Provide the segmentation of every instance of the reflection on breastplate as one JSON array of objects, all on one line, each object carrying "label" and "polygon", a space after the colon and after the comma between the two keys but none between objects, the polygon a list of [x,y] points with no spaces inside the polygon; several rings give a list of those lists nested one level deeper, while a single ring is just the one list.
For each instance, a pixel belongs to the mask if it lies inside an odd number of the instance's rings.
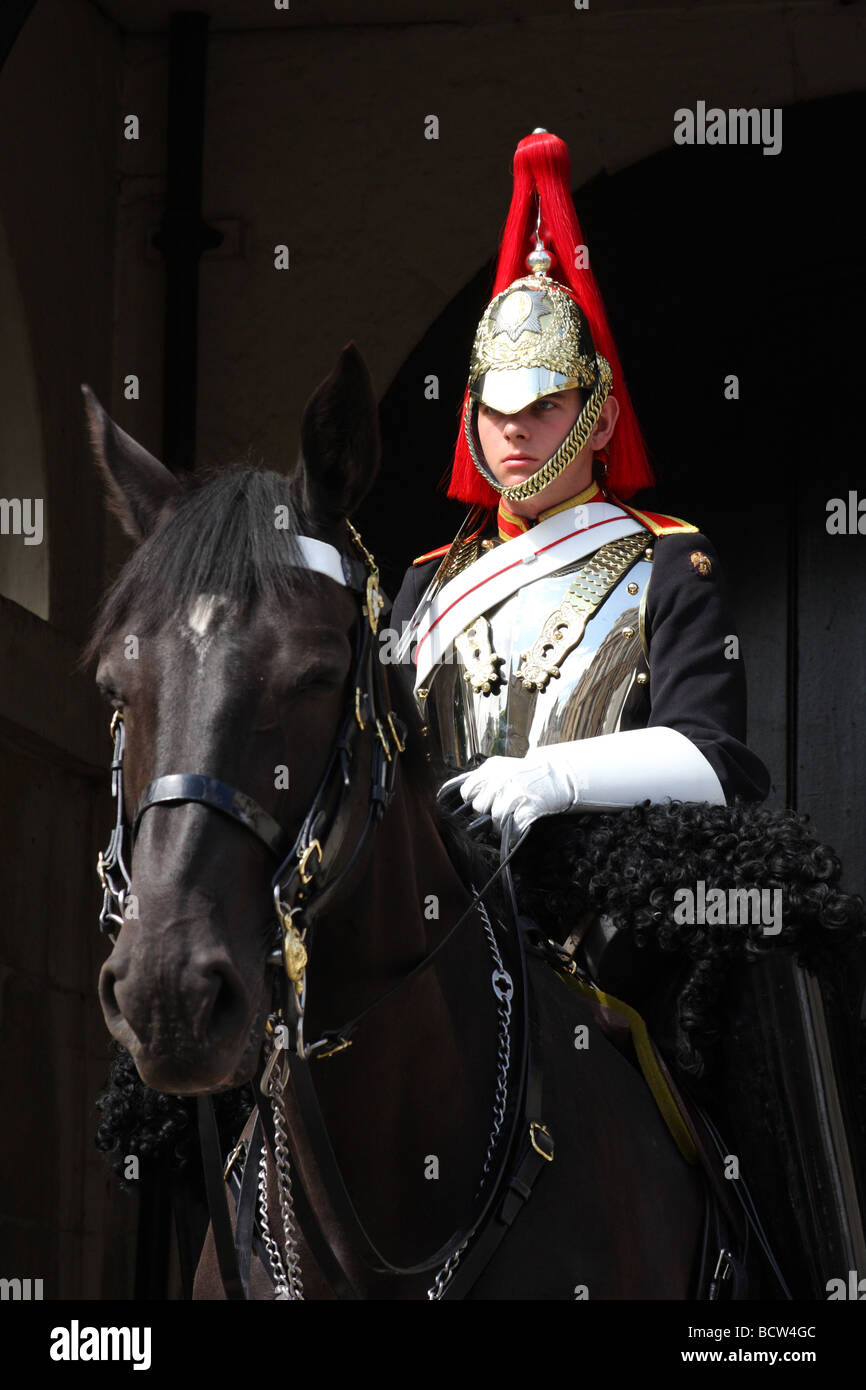
[{"label": "reflection on breastplate", "polygon": [[486,614],[491,650],[503,659],[500,678],[489,691],[473,689],[466,663],[468,645],[458,640],[428,681],[424,713],[430,737],[448,768],[459,770],[495,755],[522,757],[531,748],[616,732],[629,694],[643,665],[640,629],[641,604],[651,573],[651,561],[641,558],[615,585],[600,608],[589,618],[580,641],[559,664],[559,674],[548,680],[543,689],[527,689],[520,671],[522,658],[533,646],[552,612],[561,604],[573,580],[587,560],[532,583],[528,583]]}]

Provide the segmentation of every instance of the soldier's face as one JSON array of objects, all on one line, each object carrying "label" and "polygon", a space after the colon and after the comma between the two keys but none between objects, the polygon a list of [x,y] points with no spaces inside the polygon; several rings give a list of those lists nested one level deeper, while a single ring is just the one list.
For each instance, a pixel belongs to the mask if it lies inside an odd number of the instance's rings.
[{"label": "soldier's face", "polygon": [[539,399],[515,415],[503,414],[481,403],[478,409],[478,434],[486,462],[497,481],[504,486],[513,486],[534,474],[555,452],[573,426],[581,408],[581,393],[577,387]]}]

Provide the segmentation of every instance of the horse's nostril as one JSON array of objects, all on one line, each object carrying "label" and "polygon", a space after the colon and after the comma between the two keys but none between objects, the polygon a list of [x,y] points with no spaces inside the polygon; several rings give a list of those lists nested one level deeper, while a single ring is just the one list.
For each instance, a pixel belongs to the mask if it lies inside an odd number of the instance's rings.
[{"label": "horse's nostril", "polygon": [[233,1038],[243,1026],[247,1012],[247,1000],[239,975],[226,961],[211,966],[207,971],[211,1002],[210,1009],[205,1021],[205,1027],[208,1045],[217,1046]]},{"label": "horse's nostril", "polygon": [[117,976],[107,961],[103,966],[99,976],[98,991],[101,1004],[106,1021],[110,1025],[112,1019],[120,1015],[121,1011],[116,996],[115,989]]}]

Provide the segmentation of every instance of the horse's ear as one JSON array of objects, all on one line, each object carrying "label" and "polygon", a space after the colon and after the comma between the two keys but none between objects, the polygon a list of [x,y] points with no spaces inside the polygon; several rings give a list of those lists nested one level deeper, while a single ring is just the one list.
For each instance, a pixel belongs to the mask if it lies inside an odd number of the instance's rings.
[{"label": "horse's ear", "polygon": [[138,542],[153,532],[164,519],[174,511],[183,495],[183,489],[174,475],[112,420],[90,388],[82,383],[87,425],[94,457],[107,488],[109,508],[118,518],[127,534]]},{"label": "horse's ear", "polygon": [[369,489],[378,471],[380,451],[377,407],[369,372],[355,344],[351,341],[343,350],[334,371],[318,386],[305,407],[301,429],[301,457],[291,482],[295,503],[305,516],[324,525],[332,525],[353,513]]}]

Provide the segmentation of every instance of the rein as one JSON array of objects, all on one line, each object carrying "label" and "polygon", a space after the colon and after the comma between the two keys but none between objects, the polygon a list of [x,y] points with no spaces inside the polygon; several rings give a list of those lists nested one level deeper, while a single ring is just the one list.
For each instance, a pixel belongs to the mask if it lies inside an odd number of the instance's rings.
[{"label": "rein", "polygon": [[[236,820],[257,837],[280,862],[271,884],[281,940],[267,961],[280,969],[276,984],[279,1004],[266,1023],[265,1062],[259,1075],[259,1091],[273,1102],[273,1120],[261,1103],[256,1134],[264,1130],[276,1165],[286,1265],[268,1229],[266,1168],[262,1162],[259,1178],[259,1219],[279,1297],[302,1298],[292,1204],[297,1201],[303,1233],[323,1274],[339,1298],[357,1297],[300,1184],[293,1192],[288,1166],[284,1090],[290,1078],[305,1135],[332,1211],[367,1268],[376,1274],[411,1276],[439,1270],[427,1298],[462,1296],[477,1278],[527,1199],[540,1172],[553,1158],[553,1139],[541,1120],[542,1080],[540,1038],[529,979],[524,935],[534,925],[514,915],[522,1016],[517,1075],[512,1079],[509,1026],[514,984],[501,959],[483,899],[494,880],[506,872],[528,830],[512,848],[504,837],[500,866],[437,945],[395,985],[340,1028],[328,1029],[311,1045],[303,1039],[311,927],[350,877],[393,796],[398,758],[405,748],[407,728],[389,706],[387,681],[374,643],[382,602],[376,565],[351,523],[346,523],[364,563],[309,537],[298,538],[307,566],[355,590],[361,597],[361,619],[356,626],[350,698],[324,774],[294,843],[253,798],[217,778],[197,773],[171,773],[153,780],[141,794],[130,831],[125,822],[123,790],[124,723],[120,710],[113,716],[112,794],[116,802],[116,819],[107,850],[99,855],[97,868],[104,893],[99,928],[114,940],[124,921],[125,898],[132,884],[124,853],[134,842],[143,815],[153,806],[198,802]],[[476,908],[481,912],[494,964],[492,985],[500,1014],[500,1054],[494,1122],[481,1181],[468,1223],[427,1259],[411,1266],[395,1266],[379,1252],[357,1215],[340,1173],[309,1071],[310,1058],[324,1059],[351,1046],[353,1034],[368,1015],[429,966]],[[231,1243],[224,1185],[235,1155],[224,1172],[215,1124],[202,1113],[210,1104],[199,1098],[200,1128],[207,1190],[221,1275],[228,1298],[249,1297],[249,1246],[254,1236],[252,1175],[244,1172],[235,1239]],[[367,813],[361,831],[350,845],[349,832],[354,810],[352,769],[364,734],[372,738]],[[500,1137],[510,1090],[512,1117],[506,1143]],[[491,1183],[484,1183],[497,1148],[501,1153]],[[246,1167],[259,1161],[251,1144]]]}]

